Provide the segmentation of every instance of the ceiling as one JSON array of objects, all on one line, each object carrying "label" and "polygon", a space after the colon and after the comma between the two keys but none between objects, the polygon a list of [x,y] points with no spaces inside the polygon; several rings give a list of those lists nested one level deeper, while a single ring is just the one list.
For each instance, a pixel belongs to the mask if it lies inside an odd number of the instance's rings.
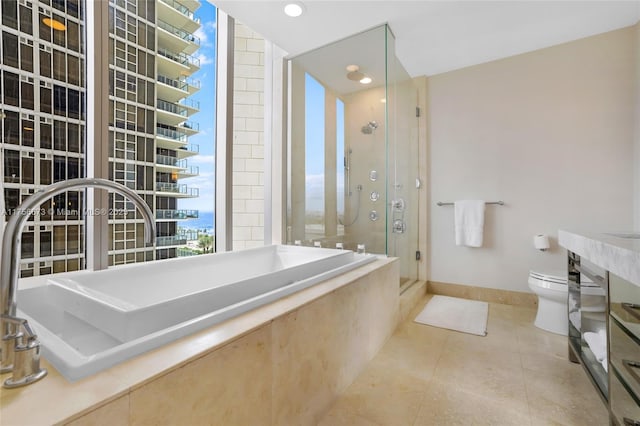
[{"label": "ceiling", "polygon": [[305,13],[297,18],[288,17],[283,12],[285,1],[210,0],[219,8],[281,47],[291,55],[300,54],[387,22],[396,36],[396,54],[411,76],[432,75],[527,52],[632,25],[640,19],[640,1],[404,1],[400,0],[374,1],[343,1],[303,0]]}]

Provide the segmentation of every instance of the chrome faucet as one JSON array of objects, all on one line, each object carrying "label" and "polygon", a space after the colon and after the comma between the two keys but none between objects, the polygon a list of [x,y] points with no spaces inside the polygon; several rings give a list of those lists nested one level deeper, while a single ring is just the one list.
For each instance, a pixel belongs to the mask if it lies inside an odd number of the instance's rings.
[{"label": "chrome faucet", "polygon": [[16,298],[20,268],[20,250],[22,229],[29,216],[40,207],[42,203],[51,197],[75,188],[94,188],[109,189],[124,196],[134,203],[141,212],[145,222],[146,242],[153,243],[155,239],[155,223],[152,211],[143,199],[132,190],[121,184],[104,179],[94,178],[79,178],[55,183],[46,187],[25,199],[7,222],[2,241],[2,262],[0,272],[0,331],[2,338],[0,348],[0,373],[14,372],[4,383],[3,387],[12,388],[31,384],[47,375],[46,369],[40,368],[40,344],[35,333],[24,319],[16,317],[17,305]]}]

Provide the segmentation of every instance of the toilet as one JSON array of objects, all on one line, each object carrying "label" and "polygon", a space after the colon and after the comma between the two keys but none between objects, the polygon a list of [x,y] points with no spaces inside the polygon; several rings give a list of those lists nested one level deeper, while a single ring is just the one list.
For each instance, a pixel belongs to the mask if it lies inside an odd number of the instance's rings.
[{"label": "toilet", "polygon": [[[568,335],[568,294],[567,275],[565,271],[554,271],[549,273],[531,270],[528,279],[529,288],[538,296],[538,309],[534,324],[538,328],[558,334],[564,335]],[[604,313],[605,307],[604,291],[597,284],[590,282],[583,276],[581,282],[582,294],[590,294],[595,299],[589,302],[591,309],[596,308],[601,305],[601,308]],[[584,291],[584,287],[590,287],[588,291]]]}]

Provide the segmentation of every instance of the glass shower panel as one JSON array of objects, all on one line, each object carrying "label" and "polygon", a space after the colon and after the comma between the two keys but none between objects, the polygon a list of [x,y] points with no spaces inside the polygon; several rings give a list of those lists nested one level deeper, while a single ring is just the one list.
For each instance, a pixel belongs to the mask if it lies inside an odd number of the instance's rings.
[{"label": "glass shower panel", "polygon": [[417,107],[417,87],[395,55],[395,46],[392,33],[388,33],[387,46],[388,69],[387,80],[387,117],[389,125],[388,144],[389,177],[388,182],[388,192],[389,196],[387,229],[388,241],[388,254],[400,258],[401,285],[410,284],[417,279],[418,269],[417,255],[419,230],[418,225],[418,163],[419,155],[418,133],[419,111]]},{"label": "glass shower panel", "polygon": [[401,275],[404,281],[411,282],[417,278],[418,212],[416,181],[418,174],[418,120],[416,116],[417,88],[396,57],[393,35],[387,26],[381,26],[290,59],[289,115],[287,240],[289,244],[318,245],[331,248],[340,243],[343,248],[354,250],[363,243],[367,252],[400,257]]},{"label": "glass shower panel", "polygon": [[335,247],[339,243],[346,249],[356,249],[358,244],[364,244],[367,252],[386,253],[386,165],[385,116],[386,66],[385,37],[386,28],[382,26],[293,58],[290,62],[290,90],[289,107],[291,123],[289,140],[287,238],[289,243]]}]

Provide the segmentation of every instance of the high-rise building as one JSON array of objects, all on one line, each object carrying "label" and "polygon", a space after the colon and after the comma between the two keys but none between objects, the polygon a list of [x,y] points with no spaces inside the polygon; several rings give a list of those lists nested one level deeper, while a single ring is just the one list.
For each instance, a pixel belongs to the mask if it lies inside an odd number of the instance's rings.
[{"label": "high-rise building", "polygon": [[132,220],[136,215],[135,209],[120,196],[111,194],[109,203],[113,213],[109,225],[110,231],[109,264],[119,264],[176,257],[178,247],[185,244],[187,237],[178,232],[179,220],[198,216],[196,211],[178,210],[178,198],[198,197],[198,190],[180,182],[180,178],[198,175],[198,168],[189,165],[189,158],[198,154],[198,145],[189,144],[189,137],[198,132],[198,125],[189,121],[189,117],[198,111],[198,104],[188,97],[200,88],[199,82],[189,77],[199,69],[199,60],[193,55],[199,47],[200,40],[193,33],[201,26],[193,13],[199,6],[199,1],[189,0],[179,2],[172,0],[109,0],[109,80],[110,84],[109,135],[109,178],[136,190],[155,211],[157,222],[156,248],[145,247],[142,219]]},{"label": "high-rise building", "polygon": [[[186,242],[186,237],[178,233],[179,220],[197,217],[197,211],[178,210],[178,198],[198,197],[198,189],[186,186],[180,179],[198,174],[198,169],[189,165],[189,158],[198,154],[198,147],[189,143],[189,137],[198,132],[198,125],[189,121],[189,117],[198,111],[198,105],[188,97],[199,89],[199,83],[189,77],[200,68],[194,55],[200,43],[194,33],[200,26],[193,12],[201,5],[195,0],[109,0],[109,30],[108,39],[109,53],[109,102],[109,178],[136,190],[154,210],[157,221],[157,237],[155,247],[145,247],[142,221],[131,204],[119,196],[109,195],[109,265],[176,257],[178,247]],[[86,54],[93,54],[93,48],[85,42],[85,0],[1,0],[0,9],[2,18],[0,80],[2,135],[2,191],[5,211],[10,215],[23,199],[45,185],[85,175],[85,156],[87,140],[86,130],[86,89]],[[84,265],[84,191],[69,191],[48,201],[29,219],[22,236],[21,273],[23,277],[82,269]]]}]

